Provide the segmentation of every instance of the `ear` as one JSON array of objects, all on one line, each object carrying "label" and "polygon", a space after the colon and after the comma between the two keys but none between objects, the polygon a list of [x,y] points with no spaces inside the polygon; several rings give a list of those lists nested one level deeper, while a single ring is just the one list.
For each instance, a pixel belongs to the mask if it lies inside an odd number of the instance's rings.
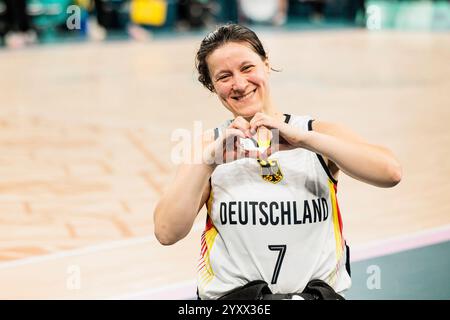
[{"label": "ear", "polygon": [[271,67],[270,68],[270,63],[268,58],[266,58],[264,62],[265,67],[266,71],[266,72],[270,73]]}]

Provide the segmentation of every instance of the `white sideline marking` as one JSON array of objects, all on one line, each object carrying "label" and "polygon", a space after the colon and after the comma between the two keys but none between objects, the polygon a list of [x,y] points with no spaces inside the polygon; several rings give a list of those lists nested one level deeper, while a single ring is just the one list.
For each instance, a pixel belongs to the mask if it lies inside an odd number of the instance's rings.
[{"label": "white sideline marking", "polygon": [[[116,249],[147,243],[150,243],[156,240],[155,235],[143,237],[138,237],[126,240],[120,240],[102,244],[71,250],[63,251],[55,253],[45,255],[37,256],[6,262],[0,263],[0,270],[3,270],[21,266],[40,263],[48,261],[62,259],[62,258],[80,256]],[[197,222],[193,227],[191,231],[196,231],[204,229],[206,223],[202,222]]]}]

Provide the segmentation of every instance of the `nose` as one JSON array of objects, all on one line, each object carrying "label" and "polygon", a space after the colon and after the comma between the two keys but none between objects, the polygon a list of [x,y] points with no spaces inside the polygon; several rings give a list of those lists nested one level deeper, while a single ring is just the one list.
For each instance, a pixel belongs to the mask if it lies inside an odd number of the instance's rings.
[{"label": "nose", "polygon": [[245,91],[245,90],[247,83],[247,79],[243,76],[239,74],[238,74],[233,77],[234,82],[233,83],[233,90],[239,92]]}]

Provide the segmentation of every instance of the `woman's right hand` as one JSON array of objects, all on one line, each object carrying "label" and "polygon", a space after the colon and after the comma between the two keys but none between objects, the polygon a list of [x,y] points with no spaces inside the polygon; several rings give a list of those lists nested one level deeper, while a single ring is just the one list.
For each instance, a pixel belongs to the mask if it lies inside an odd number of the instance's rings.
[{"label": "woman's right hand", "polygon": [[214,167],[220,164],[228,163],[247,156],[246,152],[240,147],[239,138],[245,139],[251,137],[250,130],[250,123],[240,116],[234,119],[234,120],[219,137],[215,141],[213,135],[204,140],[204,145],[203,162]]}]

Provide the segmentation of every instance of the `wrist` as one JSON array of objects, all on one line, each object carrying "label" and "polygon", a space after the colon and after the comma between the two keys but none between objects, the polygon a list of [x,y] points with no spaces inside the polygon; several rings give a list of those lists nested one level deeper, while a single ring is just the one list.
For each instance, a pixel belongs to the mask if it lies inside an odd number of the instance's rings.
[{"label": "wrist", "polygon": [[305,131],[299,130],[295,138],[295,142],[294,143],[295,147],[300,148],[306,148],[310,139],[311,133],[311,131]]},{"label": "wrist", "polygon": [[204,152],[202,160],[202,165],[205,169],[211,173],[213,172],[217,165],[216,161],[215,152],[212,150],[208,148]]}]

